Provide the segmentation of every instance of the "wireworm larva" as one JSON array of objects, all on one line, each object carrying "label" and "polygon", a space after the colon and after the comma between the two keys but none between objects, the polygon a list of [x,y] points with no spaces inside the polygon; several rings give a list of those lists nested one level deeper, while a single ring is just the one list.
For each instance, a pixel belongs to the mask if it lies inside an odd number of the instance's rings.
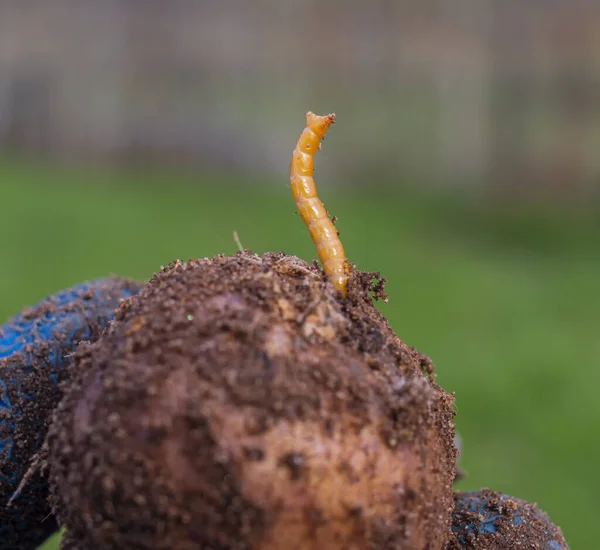
[{"label": "wireworm larva", "polygon": [[294,199],[299,213],[307,226],[326,274],[330,277],[335,289],[341,292],[343,297],[347,297],[347,283],[350,272],[350,267],[336,229],[318,196],[313,176],[314,168],[314,156],[321,147],[321,141],[324,137],[328,129],[335,120],[335,115],[318,116],[309,111],[306,115],[306,126],[302,133],[292,154],[290,173],[291,186]]}]

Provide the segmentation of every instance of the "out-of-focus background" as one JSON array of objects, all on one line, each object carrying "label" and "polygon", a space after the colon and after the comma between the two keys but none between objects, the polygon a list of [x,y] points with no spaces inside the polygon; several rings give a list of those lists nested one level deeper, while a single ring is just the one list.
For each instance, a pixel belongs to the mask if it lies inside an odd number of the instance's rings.
[{"label": "out-of-focus background", "polygon": [[340,1],[224,0],[213,2],[30,0],[0,4],[0,321],[65,286],[113,273],[145,280],[169,260],[235,253],[234,229],[245,247],[259,252],[283,250],[309,260],[317,256],[295,209],[288,184],[290,153],[303,126],[305,111],[336,112],[339,118],[317,160],[316,181],[328,210],[335,215],[348,255],[359,269],[379,271],[388,278],[389,304],[380,307],[401,338],[434,358],[440,384],[456,394],[458,428],[464,438],[464,491],[486,486],[538,503],[561,526],[572,548],[597,549],[595,528],[600,505],[600,401],[597,396],[600,379],[600,215],[600,3],[589,0]]}]

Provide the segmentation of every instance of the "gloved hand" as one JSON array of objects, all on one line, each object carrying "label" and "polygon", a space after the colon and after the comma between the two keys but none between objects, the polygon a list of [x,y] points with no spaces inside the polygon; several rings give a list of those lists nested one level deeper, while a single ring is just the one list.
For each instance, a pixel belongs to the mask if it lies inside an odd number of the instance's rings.
[{"label": "gloved hand", "polygon": [[455,507],[452,519],[452,537],[445,550],[507,550],[514,549],[569,550],[560,529],[551,522],[549,518],[534,505],[487,489],[472,493],[454,493]]},{"label": "gloved hand", "polygon": [[[36,467],[32,468],[45,438],[52,410],[59,401],[61,394],[59,383],[67,378],[72,353],[81,341],[97,339],[112,318],[121,300],[139,292],[138,283],[115,278],[80,285],[54,295],[10,320],[0,330],[0,549],[33,550],[59,528],[51,515],[45,479]],[[8,502],[14,494],[19,489],[10,506]]]},{"label": "gloved hand", "polygon": [[[569,550],[561,531],[537,506],[487,489],[481,491],[465,493],[458,492],[454,493],[454,509],[452,517],[451,536],[445,550],[508,550],[515,548],[546,550]],[[455,443],[458,453],[456,468],[456,481],[466,476],[460,467],[458,459],[462,454],[462,440],[457,433]]]}]

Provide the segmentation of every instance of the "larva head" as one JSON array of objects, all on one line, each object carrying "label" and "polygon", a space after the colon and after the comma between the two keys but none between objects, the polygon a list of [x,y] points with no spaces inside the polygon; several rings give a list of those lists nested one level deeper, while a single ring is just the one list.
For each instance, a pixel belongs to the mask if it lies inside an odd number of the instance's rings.
[{"label": "larva head", "polygon": [[369,299],[373,276],[356,273],[346,302],[340,302],[318,268],[283,254],[254,255],[246,251],[233,257],[173,264],[156,276],[128,306],[119,310],[116,321],[97,344],[80,349],[75,360],[76,378],[55,414],[49,439],[51,478],[62,522],[84,548],[187,550],[206,548],[237,550],[418,550],[441,547],[449,532],[455,459],[452,398],[422,374],[425,358],[399,340]]},{"label": "larva head", "polygon": [[322,116],[317,115],[309,111],[306,115],[306,127],[316,134],[321,140],[325,135],[328,129],[335,121],[335,114],[330,114]]}]

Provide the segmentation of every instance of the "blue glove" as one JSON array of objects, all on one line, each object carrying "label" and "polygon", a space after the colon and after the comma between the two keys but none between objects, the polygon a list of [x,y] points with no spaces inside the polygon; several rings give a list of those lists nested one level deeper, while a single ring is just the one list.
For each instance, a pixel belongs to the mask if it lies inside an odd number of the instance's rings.
[{"label": "blue glove", "polygon": [[48,501],[47,480],[38,472],[34,473],[11,504],[7,505],[39,452],[45,438],[52,411],[61,397],[59,384],[67,378],[72,353],[82,340],[96,340],[112,318],[121,300],[138,293],[139,287],[136,283],[116,278],[112,278],[77,286],[52,296],[7,322],[0,330],[0,549],[33,550],[58,528],[56,522],[51,515]]},{"label": "blue glove", "polygon": [[452,538],[445,550],[509,550],[515,548],[535,548],[541,550],[569,550],[561,531],[549,518],[534,505],[484,488],[482,491],[470,493],[454,493],[455,507],[452,519]]}]

